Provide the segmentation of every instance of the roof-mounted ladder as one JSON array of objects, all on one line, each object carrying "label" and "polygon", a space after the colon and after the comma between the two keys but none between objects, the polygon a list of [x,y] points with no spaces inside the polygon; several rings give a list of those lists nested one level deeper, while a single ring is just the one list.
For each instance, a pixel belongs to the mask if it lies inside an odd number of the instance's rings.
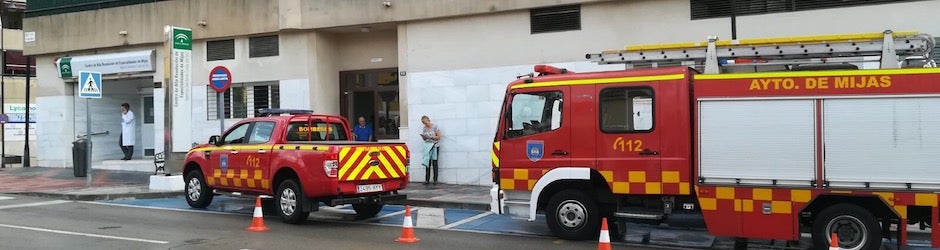
[{"label": "roof-mounted ladder", "polygon": [[907,62],[923,63],[923,67],[935,67],[936,63],[932,59],[935,42],[930,35],[913,32],[894,32],[888,30],[881,33],[874,33],[756,39],[720,41],[715,37],[709,37],[708,42],[681,43],[626,46],[625,50],[607,51],[596,54],[587,54],[586,58],[598,64],[624,64],[629,68],[657,67],[681,65],[697,68],[707,74],[742,71],[741,66],[748,66],[743,71],[756,71],[793,70],[798,66],[827,64],[836,66],[857,63],[880,61],[880,68],[899,68],[901,59]]}]

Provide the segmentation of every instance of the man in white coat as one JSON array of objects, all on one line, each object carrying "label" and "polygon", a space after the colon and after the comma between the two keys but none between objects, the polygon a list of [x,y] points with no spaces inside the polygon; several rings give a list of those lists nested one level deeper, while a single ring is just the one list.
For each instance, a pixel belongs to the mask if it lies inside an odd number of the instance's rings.
[{"label": "man in white coat", "polygon": [[133,149],[135,142],[135,117],[133,112],[131,111],[128,103],[122,103],[121,106],[122,115],[121,132],[119,143],[124,154],[123,160],[130,160],[133,154]]}]

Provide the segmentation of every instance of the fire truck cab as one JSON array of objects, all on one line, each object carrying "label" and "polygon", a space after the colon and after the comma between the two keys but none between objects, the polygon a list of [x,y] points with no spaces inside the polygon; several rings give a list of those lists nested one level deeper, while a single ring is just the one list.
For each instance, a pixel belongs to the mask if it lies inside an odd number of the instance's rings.
[{"label": "fire truck cab", "polygon": [[[932,67],[933,40],[928,34],[885,32],[881,33],[733,41],[729,42],[711,38],[709,42],[630,47],[586,56],[599,64],[625,64],[627,70],[579,73],[542,65],[535,67],[538,76],[522,77],[508,85],[493,146],[493,211],[533,220],[543,212],[548,226],[557,237],[568,239],[588,239],[597,235],[602,217],[612,222],[611,234],[624,234],[627,221],[660,224],[676,213],[700,213],[710,234],[720,236],[798,241],[802,232],[811,232],[815,246],[828,247],[833,233],[839,236],[838,244],[845,249],[879,249],[883,238],[897,237],[899,244],[906,244],[906,225],[920,223],[923,228],[938,225],[940,176],[935,157],[940,150],[940,70]],[[855,69],[866,62],[880,65],[879,69]],[[940,246],[940,233],[932,232],[932,246]]]}]

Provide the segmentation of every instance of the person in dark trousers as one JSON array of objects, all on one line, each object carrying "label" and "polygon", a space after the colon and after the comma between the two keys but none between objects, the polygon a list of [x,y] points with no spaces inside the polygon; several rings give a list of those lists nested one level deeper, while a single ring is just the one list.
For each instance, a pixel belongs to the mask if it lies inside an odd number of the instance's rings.
[{"label": "person in dark trousers", "polygon": [[130,109],[129,103],[122,103],[121,106],[122,117],[121,128],[121,133],[119,141],[120,146],[124,155],[125,156],[121,159],[126,161],[131,159],[133,154],[133,149],[135,142],[135,118],[134,114]]},{"label": "person in dark trousers", "polygon": [[425,166],[426,174],[424,185],[427,185],[431,183],[431,176],[433,173],[433,184],[438,184],[438,158],[439,142],[442,136],[441,132],[437,125],[432,124],[428,116],[422,116],[421,121],[424,125],[421,136],[424,141],[423,153],[424,153],[422,164]]},{"label": "person in dark trousers", "polygon": [[358,119],[358,124],[353,127],[353,134],[356,141],[371,141],[374,139],[373,130],[371,125],[366,123],[365,117],[361,116]]}]

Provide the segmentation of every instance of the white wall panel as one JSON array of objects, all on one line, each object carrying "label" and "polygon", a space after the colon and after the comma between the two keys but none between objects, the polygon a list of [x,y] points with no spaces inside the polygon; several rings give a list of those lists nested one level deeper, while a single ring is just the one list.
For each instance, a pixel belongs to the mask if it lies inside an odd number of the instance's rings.
[{"label": "white wall panel", "polygon": [[700,104],[700,175],[706,178],[706,182],[734,181],[739,178],[742,183],[765,184],[777,179],[778,184],[797,185],[809,185],[815,174],[815,143],[814,100],[761,100],[759,101],[704,101]]},{"label": "white wall panel", "polygon": [[903,183],[940,184],[940,98],[886,98],[882,99],[852,99],[826,100],[824,106],[825,176],[834,186],[851,185],[850,182],[893,183]]}]

